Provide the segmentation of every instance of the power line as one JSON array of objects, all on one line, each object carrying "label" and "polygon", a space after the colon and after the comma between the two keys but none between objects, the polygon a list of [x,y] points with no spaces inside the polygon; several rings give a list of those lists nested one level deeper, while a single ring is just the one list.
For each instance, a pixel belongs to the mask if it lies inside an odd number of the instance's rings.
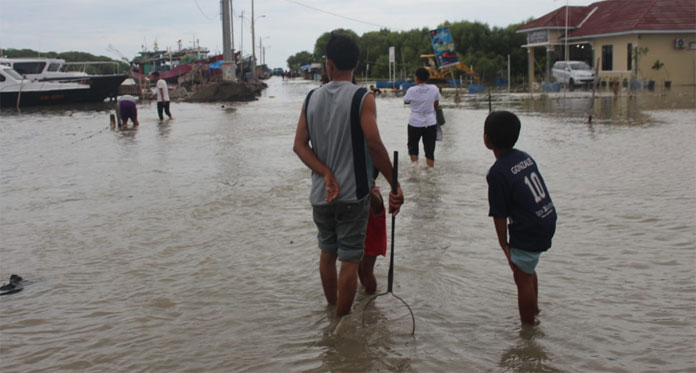
[{"label": "power line", "polygon": [[217,19],[211,18],[205,14],[198,3],[198,1],[196,0],[194,0],[194,2],[196,5],[199,11],[203,17],[204,17],[209,20],[214,21]]},{"label": "power line", "polygon": [[380,28],[389,29],[388,27],[381,25],[365,21],[360,20],[355,18],[349,17],[324,10],[308,5],[302,3],[298,1],[292,0],[284,0],[294,4],[310,9],[323,13],[337,17],[342,18],[356,22],[365,24],[378,27]]}]

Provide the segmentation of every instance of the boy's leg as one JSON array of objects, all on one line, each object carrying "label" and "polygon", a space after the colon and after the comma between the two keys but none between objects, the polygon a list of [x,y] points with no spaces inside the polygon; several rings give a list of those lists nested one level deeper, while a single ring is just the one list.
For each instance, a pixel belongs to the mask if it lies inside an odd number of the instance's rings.
[{"label": "boy's leg", "polygon": [[335,305],[337,301],[337,277],[336,266],[337,254],[332,254],[322,251],[320,257],[320,274],[324,293],[328,303],[332,305]]},{"label": "boy's leg", "polygon": [[360,262],[350,262],[342,261],[338,279],[338,296],[336,312],[336,316],[342,316],[350,313],[355,294],[357,289],[358,273],[358,269]]},{"label": "boy's leg", "polygon": [[534,272],[533,277],[534,288],[535,294],[535,314],[538,315],[539,315],[541,310],[539,309],[538,304],[538,281],[537,274],[538,273]]},{"label": "boy's leg", "polygon": [[419,149],[420,135],[419,129],[410,125],[407,126],[408,132],[408,139],[407,144],[410,158],[412,162],[417,162],[418,160]]},{"label": "boy's leg", "polygon": [[514,265],[514,277],[518,292],[518,307],[522,323],[527,324],[534,325],[536,324],[535,317],[537,309],[537,293],[535,289],[535,273],[531,274],[527,274]]},{"label": "boy's leg", "polygon": [[159,101],[157,103],[157,110],[160,121],[164,119],[163,114],[164,107],[164,103]]},{"label": "boy's leg", "polygon": [[373,294],[376,290],[377,283],[373,271],[376,260],[376,256],[365,256],[360,264],[359,271],[360,281],[365,288],[366,293]]},{"label": "boy's leg", "polygon": [[169,118],[169,119],[173,119],[173,118],[170,112],[170,101],[166,101],[164,104],[164,108],[165,112]]},{"label": "boy's leg", "polygon": [[434,167],[434,153],[436,144],[437,130],[437,125],[433,125],[425,128],[422,136],[423,140],[424,151],[426,159],[426,164],[430,167]]}]

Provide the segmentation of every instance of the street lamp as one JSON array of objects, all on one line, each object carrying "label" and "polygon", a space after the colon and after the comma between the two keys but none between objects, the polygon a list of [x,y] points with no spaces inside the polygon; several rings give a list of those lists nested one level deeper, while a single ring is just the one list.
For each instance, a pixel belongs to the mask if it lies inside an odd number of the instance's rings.
[{"label": "street lamp", "polygon": [[269,36],[265,36],[263,37],[259,37],[259,48],[261,59],[260,57],[261,64],[265,64],[266,63],[265,58],[265,50],[263,44],[263,39],[270,39],[270,37]]}]

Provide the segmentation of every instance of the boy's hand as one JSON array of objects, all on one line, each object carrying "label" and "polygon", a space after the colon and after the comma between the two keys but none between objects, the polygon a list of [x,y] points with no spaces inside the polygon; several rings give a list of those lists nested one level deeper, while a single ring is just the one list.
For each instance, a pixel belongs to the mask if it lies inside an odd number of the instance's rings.
[{"label": "boy's hand", "polygon": [[327,195],[325,201],[330,202],[337,198],[339,194],[339,187],[337,182],[332,173],[328,172],[324,177],[324,181]]},{"label": "boy's hand", "polygon": [[397,193],[395,194],[390,192],[389,195],[389,212],[393,214],[395,216],[399,213],[401,205],[403,204],[404,200],[403,192],[400,186],[398,186],[397,189]]}]

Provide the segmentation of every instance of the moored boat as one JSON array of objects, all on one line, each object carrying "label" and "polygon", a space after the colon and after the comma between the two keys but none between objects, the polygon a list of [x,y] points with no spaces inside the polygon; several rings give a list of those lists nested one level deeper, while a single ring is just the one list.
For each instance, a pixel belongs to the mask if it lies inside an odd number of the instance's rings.
[{"label": "moored boat", "polygon": [[9,107],[19,107],[76,103],[85,102],[101,102],[112,95],[115,82],[117,88],[125,78],[125,75],[110,81],[104,80],[96,80],[89,84],[82,80],[76,80],[71,82],[50,80],[45,81],[28,79],[6,65],[0,65],[0,108]]},{"label": "moored boat", "polygon": [[81,88],[87,88],[89,93],[95,95],[91,101],[97,102],[102,101],[107,97],[116,97],[118,93],[118,88],[121,84],[128,76],[125,74],[108,74],[90,75],[83,71],[65,71],[66,67],[72,65],[79,65],[110,64],[114,62],[89,62],[67,63],[65,60],[56,58],[0,58],[0,66],[5,66],[9,67],[20,74],[20,78],[24,78],[26,85],[28,81],[41,82],[54,82],[79,84]]}]

